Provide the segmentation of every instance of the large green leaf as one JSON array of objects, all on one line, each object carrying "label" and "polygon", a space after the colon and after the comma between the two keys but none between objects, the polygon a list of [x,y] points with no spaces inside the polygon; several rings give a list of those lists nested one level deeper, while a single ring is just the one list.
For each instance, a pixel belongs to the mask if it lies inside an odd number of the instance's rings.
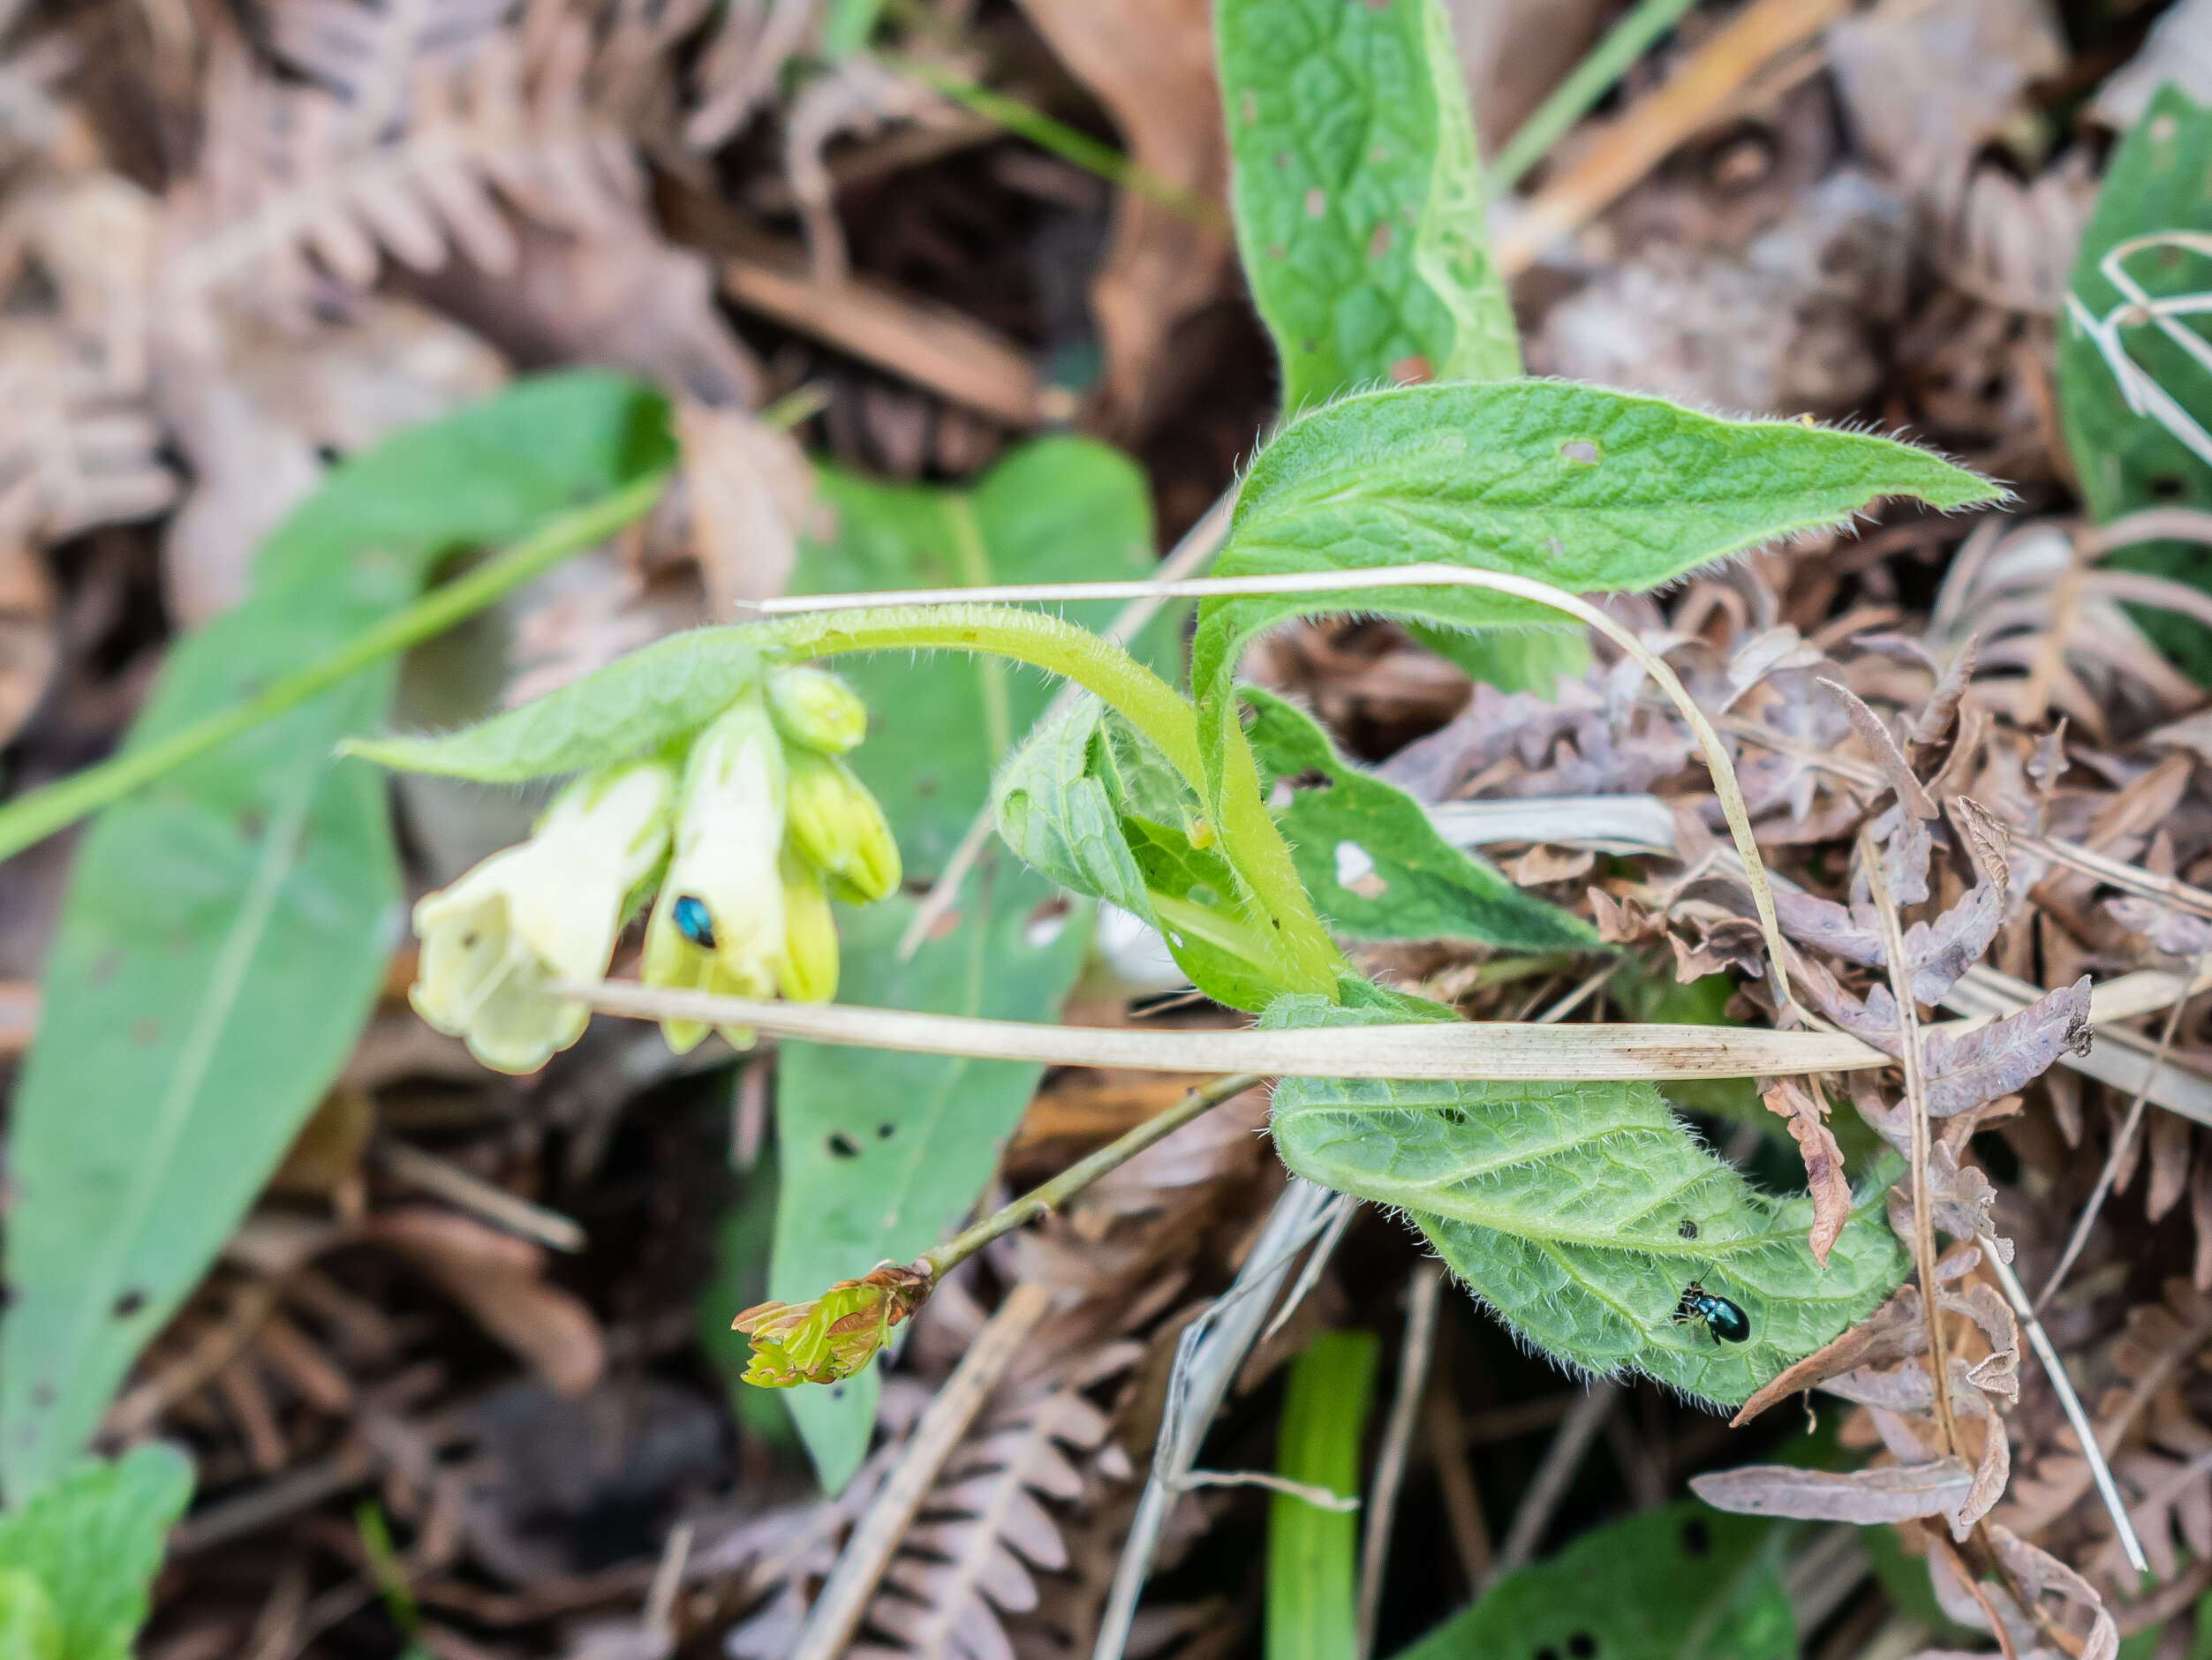
[{"label": "large green leaf", "polygon": [[[1999,488],[1928,453],[1876,436],[1785,422],[1723,420],[1653,398],[1559,382],[1524,381],[1415,387],[1348,396],[1295,420],[1263,450],[1242,484],[1218,574],[1227,577],[1326,572],[1436,562],[1525,576],[1576,592],[1646,590],[1721,557],[1799,531],[1834,524],[1884,496],[1908,495],[1944,509],[1997,498]],[[1208,774],[1218,780],[1236,706],[1230,682],[1241,647],[1259,629],[1293,615],[1355,611],[1410,616],[1453,627],[1538,624],[1559,615],[1528,601],[1463,587],[1356,590],[1321,596],[1244,596],[1202,601],[1192,654],[1192,678]]]},{"label": "large green leaf", "polygon": [[[54,1660],[126,1660],[147,1612],[149,1586],[162,1560],[166,1533],[188,1502],[193,1483],[191,1465],[180,1453],[162,1444],[145,1444],[114,1462],[85,1462],[25,1505],[0,1515],[0,1577],[24,1576],[36,1589],[0,1593],[0,1643],[4,1646],[10,1616],[35,1626],[41,1603],[53,1634]],[[16,1649],[0,1648],[13,1660]]]},{"label": "large green leaf", "polygon": [[[2061,323],[2056,376],[2063,428],[2087,509],[2099,523],[2155,505],[2212,509],[2212,467],[2148,414],[2133,412],[2104,358],[2071,313]],[[2107,316],[2125,298],[2098,268],[2116,244],[2158,231],[2212,232],[2212,114],[2170,85],[2160,91],[2110,159],[2092,217],[2083,234],[2072,281],[2072,294],[2096,319]],[[2129,357],[2202,424],[2212,419],[2212,375],[2153,326],[2136,325],[2119,331]],[[2212,258],[2168,248],[2139,250],[2124,268],[2153,298],[2212,290]],[[2167,540],[2115,551],[2107,562],[2179,580],[2212,592],[2212,547]],[[2174,612],[2139,608],[2133,615],[2148,634],[2201,681],[2212,682],[2212,630]],[[2178,319],[2182,327],[2205,330],[2206,318]]]},{"label": "large green leaf", "polygon": [[[381,722],[396,670],[387,662],[170,775],[97,819],[80,847],[44,981],[42,1020],[14,1103],[5,1274],[15,1298],[0,1326],[0,1482],[17,1502],[57,1475],[85,1442],[134,1354],[196,1282],[344,1060],[367,1015],[400,924],[401,896],[381,780],[363,762],[331,760],[335,744]],[[250,600],[177,645],[128,743],[147,745],[320,657],[413,598],[438,562],[459,549],[519,537],[548,515],[604,494],[669,458],[661,400],[631,381],[586,373],[524,384],[474,410],[404,434],[337,469],[263,547]]]},{"label": "large green leaf", "polygon": [[[1269,1500],[1265,1660],[1355,1660],[1357,1654],[1355,1595],[1360,1513],[1325,1508],[1284,1491]],[[1319,1333],[1292,1365],[1278,1432],[1276,1473],[1286,1480],[1325,1490],[1341,1498],[1357,1498],[1364,1430],[1377,1364],[1378,1340],[1370,1332],[1342,1331]]]},{"label": "large green leaf", "polygon": [[1283,408],[1295,413],[1363,385],[1513,377],[1521,372],[1514,320],[1504,286],[1485,250],[1482,185],[1465,87],[1440,0],[1219,0],[1216,11],[1219,62],[1233,162],[1231,200],[1249,284],[1283,363]]},{"label": "large green leaf", "polygon": [[[1537,1083],[1284,1079],[1274,1093],[1272,1130],[1280,1155],[1295,1173],[1405,1213],[1426,1234],[1452,1271],[1522,1337],[1556,1359],[1603,1374],[1637,1370],[1699,1399],[1733,1405],[1874,1309],[1901,1279],[1906,1259],[1886,1226],[1877,1187],[1862,1200],[1820,1268],[1808,1247],[1810,1199],[1779,1200],[1752,1189],[1736,1170],[1702,1148],[1650,1084],[1637,1083]],[[1750,1320],[1748,1341],[1721,1343],[1700,1324],[1674,1318],[1691,1282],[1736,1303]],[[1283,1000],[1265,1017],[1267,1025],[1373,1024],[1393,1017],[1379,1011],[1333,1007],[1309,998]]]},{"label": "large green leaf", "polygon": [[1357,939],[1455,939],[1525,951],[1596,949],[1600,944],[1594,931],[1571,914],[1522,891],[1492,866],[1443,840],[1419,804],[1393,785],[1344,761],[1320,728],[1302,712],[1264,691],[1246,686],[1240,694],[1255,716],[1244,732],[1307,893],[1333,932]]},{"label": "large green leaf", "polygon": [[[769,1295],[789,1302],[812,1297],[827,1284],[925,1249],[973,1204],[1041,1073],[1040,1068],[787,1044],[781,1047],[777,1095],[781,1179]],[[795,587],[813,592],[1142,576],[1153,562],[1151,524],[1143,475],[1121,455],[1089,441],[1064,437],[1031,443],[999,464],[970,491],[883,486],[829,472],[823,492],[838,521],[834,539],[805,547]],[[993,771],[1041,713],[1057,687],[998,659],[896,652],[837,662],[870,707],[870,737],[850,758],[895,827],[910,884],[929,882],[987,801]],[[970,880],[948,922],[905,964],[894,950],[913,912],[910,900],[838,914],[845,962],[841,999],[874,1006],[1037,1021],[1053,1018],[1080,965],[1090,914],[1002,856]],[[840,1489],[864,1454],[878,1382],[872,1370],[831,1389],[790,1392],[791,1407],[826,1487]],[[1067,607],[1071,620],[1103,628],[1114,607],[1098,603]]]},{"label": "large green leaf", "polygon": [[1779,1548],[1785,1531],[1774,1523],[1717,1513],[1693,1499],[1589,1530],[1556,1557],[1515,1572],[1398,1656],[1396,1660],[1539,1660],[1542,1656],[1598,1656],[1600,1660],[1794,1660],[1799,1651],[1790,1604],[1778,1578]]}]

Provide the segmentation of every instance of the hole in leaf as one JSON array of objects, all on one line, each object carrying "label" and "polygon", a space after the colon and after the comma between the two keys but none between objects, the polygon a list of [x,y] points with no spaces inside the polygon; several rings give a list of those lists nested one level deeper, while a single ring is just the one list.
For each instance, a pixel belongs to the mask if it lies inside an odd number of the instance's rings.
[{"label": "hole in leaf", "polygon": [[119,1320],[126,1319],[137,1313],[145,1306],[147,1300],[144,1291],[134,1288],[125,1290],[116,1298],[112,1307],[112,1317]]},{"label": "hole in leaf", "polygon": [[1702,1557],[1710,1551],[1711,1543],[1709,1527],[1702,1519],[1693,1518],[1684,1524],[1681,1533],[1681,1543],[1686,1552],[1692,1557]]},{"label": "hole in leaf", "polygon": [[1559,1660],[1559,1651],[1556,1648],[1547,1645],[1537,1649],[1535,1655],[1535,1660]]},{"label": "hole in leaf", "polygon": [[1600,448],[1596,441],[1589,439],[1575,439],[1562,442],[1559,452],[1564,460],[1582,464],[1596,464],[1601,458]]},{"label": "hole in leaf", "polygon": [[879,1125],[876,1133],[880,1140],[889,1140],[895,1134],[896,1125],[887,1122]]},{"label": "hole in leaf", "polygon": [[1585,1631],[1576,1631],[1569,1635],[1567,1641],[1567,1653],[1576,1660],[1592,1660],[1599,1649],[1595,1636]]},{"label": "hole in leaf", "polygon": [[1464,1127],[1469,1120],[1469,1115],[1466,1108],[1454,1105],[1446,1105],[1439,1109],[1439,1115],[1446,1123],[1454,1127]]},{"label": "hole in leaf", "polygon": [[1070,901],[1064,895],[1055,895],[1039,902],[1030,913],[1023,932],[1024,941],[1033,949],[1042,949],[1053,943],[1064,930],[1072,908]]},{"label": "hole in leaf", "polygon": [[2161,473],[2147,480],[2146,487],[2149,495],[2157,501],[2169,502],[2181,498],[2186,492],[2186,483],[2179,475]]},{"label": "hole in leaf", "polygon": [[1678,1226],[1678,1236],[1686,1241],[1693,1241],[1699,1237],[1699,1227],[1695,1221],[1686,1219]]},{"label": "hole in leaf", "polygon": [[834,1158],[848,1159],[858,1157],[861,1150],[854,1141],[842,1132],[832,1132],[827,1139],[827,1151]]},{"label": "hole in leaf", "polygon": [[1340,886],[1363,898],[1373,900],[1387,890],[1388,882],[1378,874],[1373,856],[1358,843],[1348,840],[1338,842],[1333,851],[1336,880]]}]

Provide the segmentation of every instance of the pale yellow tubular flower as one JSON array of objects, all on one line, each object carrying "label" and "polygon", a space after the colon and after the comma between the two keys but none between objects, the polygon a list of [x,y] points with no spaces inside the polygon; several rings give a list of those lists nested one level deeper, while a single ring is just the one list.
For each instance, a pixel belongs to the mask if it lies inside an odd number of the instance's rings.
[{"label": "pale yellow tubular flower", "polygon": [[840,964],[838,936],[828,898],[820,876],[812,864],[786,849],[781,859],[786,923],[786,953],[779,983],[784,996],[793,1001],[827,1002],[835,995]]},{"label": "pale yellow tubular flower", "polygon": [[428,1025],[464,1041],[485,1065],[510,1073],[531,1072],[581,1036],[589,1016],[584,1005],[553,993],[555,981],[595,981],[606,973],[630,891],[653,871],[668,846],[676,775],[672,766],[652,761],[578,779],[555,799],[528,841],[490,856],[449,887],[425,896],[413,909],[413,928],[422,943],[411,1002]]},{"label": "pale yellow tubular flower", "polygon": [[789,790],[789,839],[793,849],[836,882],[841,893],[864,903],[880,900],[897,889],[902,873],[897,844],[878,802],[842,760],[802,751],[792,758]]},{"label": "pale yellow tubular flower", "polygon": [[800,665],[769,669],[766,683],[770,710],[781,731],[793,742],[828,755],[842,754],[858,745],[866,733],[867,713],[864,701],[839,676],[819,668]]},{"label": "pale yellow tubular flower", "polygon": [[[669,865],[647,928],[642,979],[647,985],[759,999],[775,995],[786,947],[784,889],[778,860],[784,831],[787,775],[783,748],[761,695],[756,690],[719,717],[697,740],[685,764]],[[707,1029],[698,1022],[663,1021],[663,1036],[676,1053],[687,1053],[703,1040]],[[723,1029],[732,1044],[749,1046],[753,1035],[741,1029]]]}]

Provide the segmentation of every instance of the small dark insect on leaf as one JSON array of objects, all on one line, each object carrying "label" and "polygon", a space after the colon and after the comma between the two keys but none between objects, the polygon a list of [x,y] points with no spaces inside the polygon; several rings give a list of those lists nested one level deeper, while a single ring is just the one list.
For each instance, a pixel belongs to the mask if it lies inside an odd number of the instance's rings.
[{"label": "small dark insect on leaf", "polygon": [[1726,1298],[1707,1292],[1699,1281],[1693,1281],[1686,1287],[1672,1318],[1675,1324],[1695,1323],[1702,1325],[1713,1338],[1716,1347],[1723,1341],[1742,1343],[1750,1336],[1750,1321],[1740,1306]]}]

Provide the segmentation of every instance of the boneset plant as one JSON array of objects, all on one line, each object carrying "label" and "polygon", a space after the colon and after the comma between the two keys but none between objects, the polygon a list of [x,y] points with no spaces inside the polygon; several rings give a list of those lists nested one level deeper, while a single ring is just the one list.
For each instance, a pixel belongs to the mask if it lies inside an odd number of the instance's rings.
[{"label": "boneset plant", "polygon": [[[1455,628],[1529,629],[1599,617],[1577,593],[1645,590],[1770,539],[1827,525],[1889,494],[1951,508],[1992,497],[1993,487],[1927,453],[1881,438],[1795,423],[1724,420],[1644,396],[1526,381],[1391,388],[1341,399],[1291,421],[1259,454],[1241,489],[1212,592],[1199,603],[1188,695],[1116,646],[1042,608],[954,600],[814,609],[670,638],[512,712],[453,734],[355,742],[351,751],[391,766],[501,784],[574,774],[533,841],[496,857],[416,909],[426,947],[417,1005],[500,1065],[522,1061],[573,1039],[626,906],[653,896],[641,973],[673,1044],[694,1043],[708,1022],[742,1041],[768,994],[821,998],[834,981],[827,892],[859,903],[888,892],[898,874],[880,812],[830,753],[858,738],[864,715],[817,662],[853,653],[951,651],[996,656],[1073,681],[1088,695],[1009,758],[993,789],[999,834],[1017,856],[1068,892],[1120,905],[1155,924],[1197,988],[1274,1030],[1450,1022],[1451,1010],[1368,979],[1344,955],[1338,937],[1467,937],[1529,948],[1599,950],[1589,929],[1443,844],[1408,797],[1346,765],[1306,715],[1234,680],[1242,645],[1288,617],[1354,610]],[[1813,1202],[1760,1195],[1593,1044],[1587,1066],[1538,1082],[1288,1080],[1276,1095],[1275,1141],[1295,1173],[1404,1211],[1466,1284],[1529,1340],[1567,1363],[1600,1372],[1640,1370],[1697,1397],[1732,1404],[1871,1310],[1899,1279],[1905,1260],[1881,1217],[1879,1182],[1812,1254]],[[830,1382],[863,1367],[943,1271],[996,1229],[990,1223],[910,1266],[864,1264],[814,1302],[748,1310],[758,1383]],[[540,883],[559,890],[574,931],[544,938],[496,912]],[[1348,821],[1398,912],[1345,886],[1334,869]],[[1740,1342],[1682,1313],[1693,1282],[1744,1317]],[[1763,887],[1740,804],[1732,811],[1755,891]],[[1734,795],[1718,747],[1708,751],[1724,801]]]}]

